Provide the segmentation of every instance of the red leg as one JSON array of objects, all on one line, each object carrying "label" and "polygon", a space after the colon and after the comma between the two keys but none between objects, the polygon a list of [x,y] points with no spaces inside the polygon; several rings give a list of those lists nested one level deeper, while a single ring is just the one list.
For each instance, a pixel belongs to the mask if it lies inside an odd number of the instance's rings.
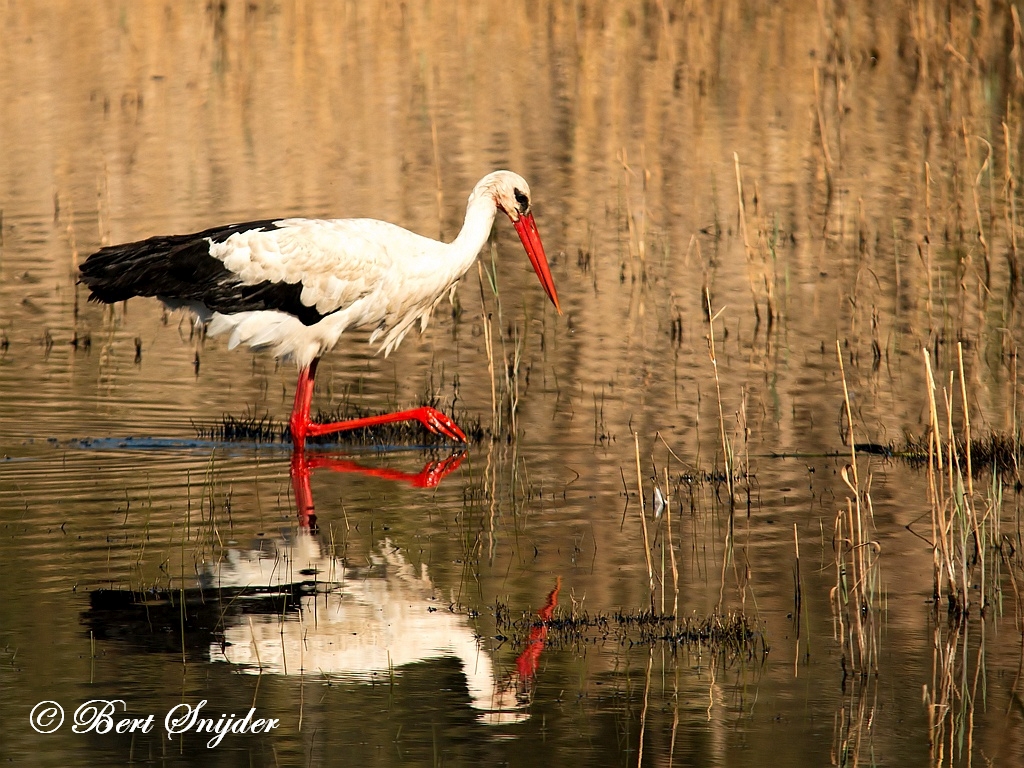
[{"label": "red leg", "polygon": [[466,436],[458,426],[447,416],[434,408],[426,406],[399,412],[338,422],[322,424],[313,423],[310,417],[310,407],[318,359],[314,359],[310,366],[300,372],[296,390],[295,400],[289,426],[292,437],[293,445],[297,448],[303,447],[307,436],[316,436],[400,421],[418,421],[430,431],[461,442],[466,442]]},{"label": "red leg", "polygon": [[303,447],[311,425],[310,410],[315,374],[320,359],[316,357],[307,368],[303,368],[300,372],[297,384],[293,409],[290,419],[289,426],[291,436],[294,447],[301,450]]}]

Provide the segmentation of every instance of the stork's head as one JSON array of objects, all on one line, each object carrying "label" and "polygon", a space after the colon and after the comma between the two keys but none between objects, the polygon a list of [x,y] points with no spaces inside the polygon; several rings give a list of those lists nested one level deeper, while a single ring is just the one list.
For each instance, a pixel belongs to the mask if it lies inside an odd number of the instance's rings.
[{"label": "stork's head", "polygon": [[510,171],[500,170],[488,174],[477,184],[470,199],[483,195],[489,196],[499,210],[503,211],[510,219],[518,234],[542,286],[560,315],[562,314],[545,253],[531,209],[531,199],[529,185],[521,176]]}]

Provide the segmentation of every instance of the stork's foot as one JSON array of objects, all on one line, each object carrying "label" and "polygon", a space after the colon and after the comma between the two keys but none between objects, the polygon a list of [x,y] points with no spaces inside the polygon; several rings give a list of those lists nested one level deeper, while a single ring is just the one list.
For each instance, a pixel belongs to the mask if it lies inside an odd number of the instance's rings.
[{"label": "stork's foot", "polygon": [[420,421],[430,432],[442,435],[450,439],[467,442],[466,436],[450,417],[434,408],[428,406],[424,406],[407,412],[409,420],[414,419]]}]

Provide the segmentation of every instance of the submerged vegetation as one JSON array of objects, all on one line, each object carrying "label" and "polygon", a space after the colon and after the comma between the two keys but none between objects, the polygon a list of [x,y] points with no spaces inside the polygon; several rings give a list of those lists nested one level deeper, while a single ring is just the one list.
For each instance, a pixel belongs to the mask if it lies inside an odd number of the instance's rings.
[{"label": "submerged vegetation", "polygon": [[557,615],[547,621],[528,614],[515,619],[507,604],[497,603],[496,612],[499,640],[510,640],[515,647],[520,647],[533,629],[542,624],[548,628],[547,647],[549,651],[570,650],[579,654],[587,644],[610,643],[625,646],[654,646],[665,644],[671,649],[700,647],[710,653],[723,655],[730,659],[753,661],[764,658],[770,650],[763,628],[742,613],[730,612],[725,614],[713,613],[705,617],[664,615],[651,612],[620,611],[592,614],[584,611],[574,615]]}]

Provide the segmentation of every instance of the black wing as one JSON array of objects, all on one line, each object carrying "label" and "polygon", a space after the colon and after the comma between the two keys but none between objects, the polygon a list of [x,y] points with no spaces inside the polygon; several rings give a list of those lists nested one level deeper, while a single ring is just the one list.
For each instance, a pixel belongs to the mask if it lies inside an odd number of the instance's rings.
[{"label": "black wing", "polygon": [[138,296],[148,296],[202,304],[212,311],[224,313],[259,310],[277,310],[291,313],[307,326],[318,322],[326,316],[301,302],[302,283],[278,283],[267,281],[247,286],[218,259],[210,254],[210,243],[222,243],[234,234],[249,231],[269,231],[279,228],[276,220],[262,220],[217,227],[186,235],[157,236],[136,242],[105,247],[90,256],[80,267],[81,282],[89,287],[91,301],[112,303]]}]

